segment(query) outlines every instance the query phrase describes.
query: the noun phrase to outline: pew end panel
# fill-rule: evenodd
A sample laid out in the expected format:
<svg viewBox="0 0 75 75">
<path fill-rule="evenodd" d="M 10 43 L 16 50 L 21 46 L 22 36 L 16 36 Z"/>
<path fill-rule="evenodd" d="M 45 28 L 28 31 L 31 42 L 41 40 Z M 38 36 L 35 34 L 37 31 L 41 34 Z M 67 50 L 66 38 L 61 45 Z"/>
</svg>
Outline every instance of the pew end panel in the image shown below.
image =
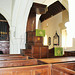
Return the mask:
<svg viewBox="0 0 75 75">
<path fill-rule="evenodd" d="M 71 63 L 67 63 L 55 64 L 52 65 L 52 74 L 50 75 L 56 75 L 54 74 L 61 75 L 75 75 L 75 62 L 69 62 Z"/>
<path fill-rule="evenodd" d="M 20 57 L 16 56 L 11 56 L 9 57 L 5 56 L 7 57 L 0 57 L 0 61 L 3 60 L 24 60 L 28 59 L 28 56 L 18 56 Z"/>
<path fill-rule="evenodd" d="M 35 66 L 30 66 L 16 67 L 11 67 L 9 68 L 10 67 L 6 68 L 0 68 L 0 75 L 51 75 L 51 65 L 37 65 Z"/>
<path fill-rule="evenodd" d="M 26 66 L 30 66 L 41 65 L 46 64 L 46 63 L 36 59 L 31 59 L 27 58 L 29 59 L 19 59 L 15 60 L 17 59 L 9 60 L 0 60 L 0 68 L 3 67 L 15 67 Z"/>
<path fill-rule="evenodd" d="M 16 67 L 25 66 L 29 66 L 38 65 L 37 59 L 30 59 L 28 60 L 10 60 L 4 61 L 0 61 L 0 68 L 3 67 Z"/>
</svg>

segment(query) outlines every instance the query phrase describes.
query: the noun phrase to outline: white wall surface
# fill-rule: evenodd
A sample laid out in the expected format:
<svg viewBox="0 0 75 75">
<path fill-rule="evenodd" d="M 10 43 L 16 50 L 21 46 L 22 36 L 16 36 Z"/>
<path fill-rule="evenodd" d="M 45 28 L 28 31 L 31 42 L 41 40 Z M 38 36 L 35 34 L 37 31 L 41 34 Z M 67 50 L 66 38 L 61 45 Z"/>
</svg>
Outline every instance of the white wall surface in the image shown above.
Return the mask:
<svg viewBox="0 0 75 75">
<path fill-rule="evenodd" d="M 51 36 L 51 46 L 50 44 L 49 49 L 52 48 L 53 48 L 53 36 L 54 36 L 56 32 L 57 30 L 57 32 L 60 37 L 60 47 L 61 45 L 61 36 L 59 24 L 62 23 L 62 12 L 58 14 L 42 22 L 42 27 L 45 31 L 47 36 L 47 40 L 49 36 L 50 38 Z M 48 40 L 47 41 L 48 43 Z"/>
<path fill-rule="evenodd" d="M 67 45 L 68 43 L 72 45 L 70 47 L 66 47 L 65 50 L 68 50 L 66 51 L 71 50 L 75 51 L 75 9 L 74 11 L 75 4 L 75 0 L 71 1 L 72 0 L 68 0 L 69 6 L 69 22 L 68 22 L 65 24 L 67 28 L 67 33 L 69 37 L 68 36 L 68 40 L 69 40 L 71 41 L 67 41 Z"/>
<path fill-rule="evenodd" d="M 9 25 L 11 25 L 11 17 L 12 5 L 12 0 L 0 0 L 0 12 L 8 21 Z"/>
<path fill-rule="evenodd" d="M 10 53 L 13 54 L 20 54 L 20 49 L 25 49 L 26 37 L 26 29 L 27 21 L 31 6 L 32 6 L 33 1 L 31 0 L 15 0 L 14 6 L 13 9 L 12 13 L 13 11 L 12 16 L 12 25 L 10 29 L 10 33 L 11 31 L 10 36 L 10 50 L 11 48 Z"/>
</svg>

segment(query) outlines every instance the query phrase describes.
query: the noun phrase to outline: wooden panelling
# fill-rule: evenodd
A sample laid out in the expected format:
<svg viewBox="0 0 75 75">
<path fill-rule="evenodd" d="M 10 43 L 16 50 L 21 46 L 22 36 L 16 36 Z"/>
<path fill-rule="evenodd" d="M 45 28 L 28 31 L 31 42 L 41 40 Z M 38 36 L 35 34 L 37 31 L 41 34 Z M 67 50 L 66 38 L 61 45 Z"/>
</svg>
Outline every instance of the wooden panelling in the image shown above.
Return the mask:
<svg viewBox="0 0 75 75">
<path fill-rule="evenodd" d="M 43 39 L 43 37 L 36 36 L 36 31 L 28 31 L 30 32 L 26 32 L 26 37 L 27 35 L 26 39 L 27 39 L 26 43 L 42 43 Z M 39 38 L 39 39 L 38 40 L 38 38 Z"/>
<path fill-rule="evenodd" d="M 47 54 L 49 53 L 48 46 L 45 46 L 41 47 L 41 58 L 48 58 L 49 55 Z"/>
<path fill-rule="evenodd" d="M 0 61 L 0 68 L 3 67 L 17 67 L 20 66 L 18 67 L 23 66 L 36 65 L 38 65 L 37 59 L 33 59 L 25 60 L 14 60 L 16 59 L 12 60 L 2 61 Z"/>
<path fill-rule="evenodd" d="M 29 31 L 35 31 L 36 27 L 36 14 L 42 14 L 46 12 L 45 8 L 46 10 L 46 5 L 35 3 L 33 3 L 33 4 L 30 11 L 27 23 L 26 31 L 28 32 Z"/>
<path fill-rule="evenodd" d="M 66 68 L 73 70 L 75 70 L 75 62 L 69 62 L 67 63 L 61 63 L 56 65 L 59 66 Z"/>
<path fill-rule="evenodd" d="M 61 64 L 54 64 L 54 65 L 52 65 L 52 75 L 58 74 L 57 75 L 74 75 L 75 74 L 75 62 L 72 62 L 72 63 L 61 63 Z M 69 66 L 71 66 L 69 67 Z M 70 68 L 71 67 L 71 68 Z"/>
<path fill-rule="evenodd" d="M 50 49 L 49 50 L 49 57 L 55 58 L 58 57 L 66 57 L 71 56 L 75 56 L 75 51 L 64 51 L 64 55 L 62 56 L 55 56 L 54 53 L 54 48 Z"/>
<path fill-rule="evenodd" d="M 24 56 L 15 56 L 11 57 L 0 57 L 0 60 L 24 60 L 28 58 L 26 55 L 26 57 Z"/>
<path fill-rule="evenodd" d="M 46 7 L 48 6 L 41 4 L 33 3 L 32 7 L 30 11 L 27 23 L 26 34 L 26 45 L 25 43 L 26 48 L 25 52 L 23 51 L 21 51 L 23 55 L 27 55 L 35 58 L 44 58 L 48 57 L 48 47 L 44 46 L 43 45 L 43 37 L 39 36 L 36 36 L 36 14 L 42 14 L 46 12 Z M 27 50 L 28 50 L 28 51 L 27 52 Z M 29 50 L 30 50 L 30 51 L 29 52 Z M 24 53 L 23 54 L 23 52 L 24 52 Z M 32 53 L 29 53 L 30 52 Z M 43 52 L 43 53 L 42 54 L 42 52 Z"/>
<path fill-rule="evenodd" d="M 36 27 L 35 28 L 36 24 L 36 13 L 32 14 L 34 13 L 30 12 L 27 23 L 26 32 L 30 31 L 34 31 Z"/>
<path fill-rule="evenodd" d="M 36 32 L 34 31 L 28 31 L 30 32 L 26 32 L 26 49 L 31 49 L 33 45 L 42 46 L 43 44 L 42 45 L 43 39 L 43 37 L 36 36 Z"/>
<path fill-rule="evenodd" d="M 0 68 L 0 75 L 50 75 L 50 72 L 49 71 L 51 67 L 47 65 L 42 65 L 38 66 L 32 66 L 26 67 L 28 66 L 22 67 L 16 67 L 4 68 Z"/>
<path fill-rule="evenodd" d="M 49 71 L 48 73 L 48 68 L 46 69 L 41 69 L 33 71 L 35 72 L 35 75 L 48 75 Z"/>
<path fill-rule="evenodd" d="M 49 58 L 56 58 L 63 57 L 67 57 L 65 55 L 59 56 L 55 56 L 54 49 L 54 48 L 50 49 L 49 50 Z"/>
<path fill-rule="evenodd" d="M 66 56 L 75 56 L 75 51 L 65 51 L 64 54 Z"/>
<path fill-rule="evenodd" d="M 60 72 L 57 70 L 53 69 L 52 71 L 52 75 L 57 75 L 55 74 L 60 75 Z"/>
<path fill-rule="evenodd" d="M 49 58 L 45 59 L 47 58 L 43 59 L 39 59 L 40 61 L 50 64 L 51 63 L 55 63 L 68 62 L 73 62 L 71 61 L 75 62 L 75 57 L 60 57 L 58 58 Z"/>
<path fill-rule="evenodd" d="M 26 44 L 26 49 L 31 49 L 33 45 L 35 45 L 42 46 L 43 44 L 42 45 L 43 39 L 43 37 L 37 37 L 36 34 L 36 14 L 40 14 L 45 13 L 46 5 L 35 3 L 34 2 L 30 11 L 27 23 L 26 32 L 26 42 L 25 46 Z M 38 10 L 38 11 L 37 12 L 37 10 Z"/>
<path fill-rule="evenodd" d="M 68 57 L 64 58 L 66 57 L 60 58 L 54 58 L 46 59 L 42 59 L 36 60 L 38 59 L 31 59 L 29 58 L 22 60 L 23 59 L 19 60 L 15 60 L 16 57 L 21 58 L 24 56 L 14 56 L 16 55 L 13 56 L 9 55 L 11 56 L 5 57 L 0 57 L 1 58 L 6 58 L 4 59 L 8 58 L 9 60 L 9 57 L 11 58 L 15 57 L 14 60 L 10 59 L 12 60 L 0 61 L 0 75 L 74 75 L 75 73 L 75 57 Z M 23 57 L 27 57 L 29 56 L 25 56 Z"/>
<path fill-rule="evenodd" d="M 4 55 L 5 54 L 9 54 L 9 48 L 10 44 L 9 46 L 9 41 L 0 41 L 0 51 L 2 51 Z"/>
<path fill-rule="evenodd" d="M 49 46 L 32 46 L 32 49 L 24 49 L 26 50 L 22 49 L 24 50 L 21 49 L 21 53 L 22 55 L 26 55 L 30 56 L 34 58 L 48 58 L 48 52 L 49 54 L 48 50 L 49 52 L 48 47 Z"/>
</svg>

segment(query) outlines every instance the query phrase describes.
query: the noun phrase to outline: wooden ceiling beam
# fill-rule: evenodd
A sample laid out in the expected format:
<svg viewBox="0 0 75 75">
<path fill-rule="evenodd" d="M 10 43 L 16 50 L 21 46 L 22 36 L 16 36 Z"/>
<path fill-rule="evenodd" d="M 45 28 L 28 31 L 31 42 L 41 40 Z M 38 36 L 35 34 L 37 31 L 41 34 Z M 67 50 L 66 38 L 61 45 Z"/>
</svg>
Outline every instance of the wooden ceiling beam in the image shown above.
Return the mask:
<svg viewBox="0 0 75 75">
<path fill-rule="evenodd" d="M 66 9 L 59 1 L 57 1 L 48 7 L 48 11 L 44 14 L 42 14 L 40 18 L 41 22 L 53 16 Z"/>
</svg>

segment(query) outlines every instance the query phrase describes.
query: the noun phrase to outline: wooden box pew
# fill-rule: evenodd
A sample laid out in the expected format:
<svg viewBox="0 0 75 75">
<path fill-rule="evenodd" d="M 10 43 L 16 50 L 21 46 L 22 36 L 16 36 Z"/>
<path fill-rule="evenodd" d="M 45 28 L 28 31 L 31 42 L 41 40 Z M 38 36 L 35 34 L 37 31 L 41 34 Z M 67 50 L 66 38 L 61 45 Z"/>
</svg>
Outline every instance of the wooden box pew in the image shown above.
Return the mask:
<svg viewBox="0 0 75 75">
<path fill-rule="evenodd" d="M 4 57 L 13 56 L 23 56 L 20 54 L 0 54 L 0 57 Z"/>
<path fill-rule="evenodd" d="M 19 67 L 22 66 L 23 66 L 36 65 L 38 65 L 38 63 L 37 59 L 29 59 L 25 60 L 10 60 L 4 61 L 0 61 L 0 68 L 3 67 L 18 67 L 19 65 Z"/>
<path fill-rule="evenodd" d="M 28 56 L 18 56 L 20 57 L 16 56 L 10 57 L 12 56 L 8 57 L 0 57 L 0 61 L 3 60 L 23 60 L 28 59 Z"/>
<path fill-rule="evenodd" d="M 57 58 L 53 58 L 41 59 L 37 59 L 48 64 L 56 63 L 60 63 L 69 62 L 75 62 L 75 57 L 61 57 Z"/>
<path fill-rule="evenodd" d="M 51 69 L 50 69 L 51 65 L 48 65 L 48 64 L 44 65 L 42 63 L 44 62 L 39 61 L 37 59 L 27 59 L 27 60 L 7 60 L 7 61 L 0 61 L 0 75 L 52 75 L 50 73 L 51 72 Z M 39 64 L 41 62 L 42 65 Z M 38 64 L 39 64 L 39 65 Z"/>
<path fill-rule="evenodd" d="M 60 75 L 75 75 L 75 62 L 71 62 L 73 63 L 67 63 L 55 64 L 52 65 L 52 75 L 57 75 L 55 74 Z"/>
<path fill-rule="evenodd" d="M 36 65 L 34 66 L 29 66 L 15 67 L 10 67 L 4 68 L 0 68 L 0 75 L 52 75 L 50 74 L 51 72 L 50 65 Z"/>
</svg>

